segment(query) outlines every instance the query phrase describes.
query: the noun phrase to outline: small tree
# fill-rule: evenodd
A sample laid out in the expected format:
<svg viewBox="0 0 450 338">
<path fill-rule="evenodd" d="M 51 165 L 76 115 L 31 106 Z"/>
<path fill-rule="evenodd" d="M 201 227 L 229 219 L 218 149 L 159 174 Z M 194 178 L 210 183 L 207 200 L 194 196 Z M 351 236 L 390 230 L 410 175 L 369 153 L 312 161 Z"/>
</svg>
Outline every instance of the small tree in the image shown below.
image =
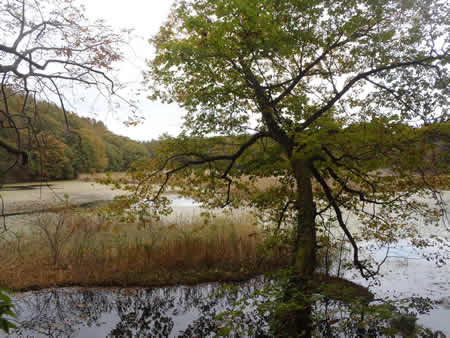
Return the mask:
<svg viewBox="0 0 450 338">
<path fill-rule="evenodd" d="M 61 145 L 54 144 L 56 139 L 38 134 L 35 127 L 45 112 L 42 108 L 45 102 L 54 102 L 63 109 L 66 120 L 66 134 L 72 133 L 66 113 L 66 94 L 77 85 L 86 88 L 94 87 L 105 97 L 117 96 L 118 86 L 108 74 L 112 69 L 112 64 L 121 59 L 120 47 L 124 42 L 124 32 L 117 33 L 101 21 L 91 22 L 85 17 L 83 7 L 77 6 L 73 0 L 5 0 L 0 3 L 0 148 L 3 159 L 9 154 L 7 167 L 1 168 L 0 177 L 1 186 L 9 170 L 21 163 L 25 166 L 29 164 L 28 148 L 39 152 L 42 176 L 49 175 L 61 169 L 59 165 L 44 165 L 60 159 L 64 150 Z M 4 303 L 0 302 L 0 329 L 8 330 L 10 323 L 1 316 L 11 313 L 9 299 L 5 294 L 0 293 Z M 55 149 L 45 149 L 45 141 L 51 141 Z M 57 154 L 58 158 L 47 158 Z M 104 161 L 98 166 L 105 167 Z M 80 142 L 79 134 L 75 138 Z M 52 105 L 46 104 L 51 110 Z"/>
<path fill-rule="evenodd" d="M 31 154 L 32 160 L 31 164 L 37 176 L 40 175 L 46 179 L 53 179 L 63 177 L 70 167 L 71 166 L 69 161 L 65 156 L 66 145 L 53 136 L 42 133 L 38 135 L 39 144 L 43 146 L 37 149 Z"/>
<path fill-rule="evenodd" d="M 63 109 L 66 120 L 66 133 L 72 133 L 65 107 L 68 105 L 67 94 L 77 87 L 88 88 L 96 88 L 100 94 L 106 97 L 117 96 L 120 86 L 108 75 L 112 70 L 112 64 L 121 59 L 120 47 L 125 41 L 123 32 L 115 32 L 101 21 L 90 22 L 84 14 L 84 9 L 71 0 L 51 0 L 45 1 L 23 0 L 6 0 L 1 3 L 0 8 L 0 148 L 11 155 L 10 167 L 14 167 L 17 163 L 27 164 L 29 160 L 26 150 L 43 147 L 35 127 L 45 112 L 45 106 L 52 110 L 52 105 L 42 102 L 54 102 Z M 3 172 L 1 179 L 5 176 Z"/>
</svg>

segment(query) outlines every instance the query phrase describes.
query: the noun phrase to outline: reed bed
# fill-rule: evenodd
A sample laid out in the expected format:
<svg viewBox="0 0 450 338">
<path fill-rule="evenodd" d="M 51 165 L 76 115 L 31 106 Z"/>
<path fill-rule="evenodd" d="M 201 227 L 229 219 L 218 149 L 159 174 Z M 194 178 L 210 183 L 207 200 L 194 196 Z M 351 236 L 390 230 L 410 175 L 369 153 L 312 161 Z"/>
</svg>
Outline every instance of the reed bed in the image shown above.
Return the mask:
<svg viewBox="0 0 450 338">
<path fill-rule="evenodd" d="M 28 232 L 20 233 L 7 232 L 0 235 L 0 286 L 15 290 L 34 289 L 57 286 L 82 285 L 113 286 L 158 286 L 182 283 L 186 284 L 222 280 L 242 280 L 268 270 L 272 270 L 288 264 L 289 258 L 285 252 L 273 250 L 272 254 L 263 256 L 260 249 L 265 237 L 249 213 L 242 212 L 237 215 L 220 215 L 207 218 L 199 216 L 170 218 L 141 228 L 137 225 L 113 223 L 101 217 L 72 211 L 49 213 L 38 216 Z"/>
<path fill-rule="evenodd" d="M 124 170 L 124 172 L 113 172 L 107 175 L 106 173 L 80 173 L 78 177 L 78 180 L 86 182 L 96 182 L 99 180 L 104 179 L 108 177 L 108 175 L 113 179 L 125 179 L 127 178 L 127 174 Z"/>
</svg>

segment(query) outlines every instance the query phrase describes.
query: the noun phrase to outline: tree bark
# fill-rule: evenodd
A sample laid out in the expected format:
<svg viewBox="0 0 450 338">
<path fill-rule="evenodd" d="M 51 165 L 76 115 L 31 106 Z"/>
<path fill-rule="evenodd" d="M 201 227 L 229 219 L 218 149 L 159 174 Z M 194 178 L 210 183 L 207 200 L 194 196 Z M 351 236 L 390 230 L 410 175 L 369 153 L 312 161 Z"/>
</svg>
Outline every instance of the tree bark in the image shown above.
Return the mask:
<svg viewBox="0 0 450 338">
<path fill-rule="evenodd" d="M 297 186 L 297 199 L 296 203 L 297 215 L 297 221 L 295 235 L 295 252 L 293 265 L 296 273 L 300 278 L 308 280 L 312 278 L 316 264 L 316 238 L 315 219 L 316 213 L 312 189 L 312 172 L 307 161 L 301 160 L 291 160 L 291 164 L 295 175 Z"/>
<path fill-rule="evenodd" d="M 297 221 L 295 225 L 295 238 L 294 247 L 295 251 L 293 261 L 293 274 L 285 291 L 284 302 L 290 304 L 295 304 L 294 308 L 280 314 L 281 321 L 277 335 L 285 337 L 312 337 L 312 306 L 311 301 L 312 291 L 311 286 L 313 275 L 316 265 L 316 238 L 315 219 L 316 213 L 312 189 L 312 173 L 306 160 L 291 159 L 291 164 L 295 175 L 297 186 L 297 199 L 296 203 L 297 215 Z"/>
</svg>

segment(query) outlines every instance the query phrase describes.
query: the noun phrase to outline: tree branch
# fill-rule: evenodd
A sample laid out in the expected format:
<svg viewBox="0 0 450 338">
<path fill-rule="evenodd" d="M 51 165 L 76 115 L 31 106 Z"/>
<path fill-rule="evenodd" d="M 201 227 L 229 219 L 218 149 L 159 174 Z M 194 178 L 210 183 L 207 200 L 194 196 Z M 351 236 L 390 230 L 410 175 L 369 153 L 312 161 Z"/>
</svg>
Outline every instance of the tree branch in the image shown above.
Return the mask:
<svg viewBox="0 0 450 338">
<path fill-rule="evenodd" d="M 280 228 L 285 215 L 290 205 L 295 204 L 295 201 L 291 200 L 290 200 L 286 202 L 280 214 L 280 216 L 278 220 L 276 231 L 278 232 Z"/>
<path fill-rule="evenodd" d="M 395 91 L 390 88 L 389 88 L 386 86 L 376 82 L 367 77 L 365 80 L 377 87 L 378 87 L 386 91 L 391 94 L 394 98 L 404 105 L 407 109 L 413 112 L 418 115 L 421 115 L 413 108 L 406 102 L 402 99 L 402 97 L 398 95 Z"/>
<path fill-rule="evenodd" d="M 191 166 L 205 164 L 223 160 L 230 161 L 230 163 L 222 174 L 221 178 L 228 182 L 226 206 L 230 201 L 230 193 L 232 180 L 227 176 L 239 157 L 250 147 L 258 141 L 259 139 L 272 136 L 266 132 L 260 132 L 250 137 L 248 141 L 241 145 L 238 151 L 233 154 L 227 155 L 208 156 L 203 154 L 191 152 L 178 154 L 171 156 L 165 160 L 162 166 L 157 170 L 148 175 L 147 180 L 162 173 L 169 164 L 171 162 L 177 159 L 186 159 L 186 157 L 194 157 L 198 159 L 188 159 L 181 165 L 175 168 L 165 172 L 165 178 L 163 183 L 156 194 L 152 199 L 152 202 L 159 198 L 167 185 L 171 176 L 176 173 Z"/>
<path fill-rule="evenodd" d="M 9 153 L 22 157 L 22 163 L 24 166 L 28 164 L 28 154 L 25 152 L 15 148 L 15 147 L 12 146 L 1 140 L 0 141 L 0 147 L 1 147 L 7 151 Z"/>
<path fill-rule="evenodd" d="M 395 198 L 391 200 L 387 201 L 379 201 L 366 198 L 365 194 L 361 191 L 350 188 L 336 173 L 332 168 L 328 167 L 327 166 L 327 170 L 332 178 L 341 185 L 342 188 L 347 192 L 358 195 L 360 200 L 364 202 L 365 202 L 378 205 L 384 205 L 391 204 L 403 198 L 405 197 L 401 194 Z"/>
<path fill-rule="evenodd" d="M 340 227 L 344 232 L 347 238 L 350 242 L 353 249 L 353 263 L 359 270 L 362 276 L 367 279 L 372 278 L 376 275 L 376 272 L 371 271 L 365 267 L 362 263 L 359 258 L 359 249 L 354 238 L 348 229 L 343 219 L 341 210 L 332 194 L 330 187 L 327 184 L 316 168 L 313 165 L 311 168 L 314 176 L 322 187 L 329 202 L 333 208 L 337 218 Z"/>
<path fill-rule="evenodd" d="M 417 60 L 392 64 L 384 66 L 379 67 L 359 74 L 354 77 L 345 85 L 341 91 L 340 91 L 320 109 L 317 111 L 300 126 L 297 131 L 302 131 L 309 127 L 310 125 L 326 112 L 345 94 L 359 81 L 368 77 L 379 73 L 385 71 L 416 65 L 429 66 L 427 62 L 448 58 L 448 56 L 436 56 L 434 57 L 429 57 Z"/>
<path fill-rule="evenodd" d="M 349 40 L 343 41 L 345 42 L 340 42 L 340 38 L 342 37 L 342 33 L 338 37 L 337 41 L 328 48 L 318 57 L 312 62 L 302 70 L 299 73 L 292 81 L 292 82 L 279 96 L 272 101 L 273 106 L 274 105 L 278 104 L 281 100 L 292 92 L 292 91 L 307 73 L 318 64 L 335 48 L 348 42 Z"/>
</svg>

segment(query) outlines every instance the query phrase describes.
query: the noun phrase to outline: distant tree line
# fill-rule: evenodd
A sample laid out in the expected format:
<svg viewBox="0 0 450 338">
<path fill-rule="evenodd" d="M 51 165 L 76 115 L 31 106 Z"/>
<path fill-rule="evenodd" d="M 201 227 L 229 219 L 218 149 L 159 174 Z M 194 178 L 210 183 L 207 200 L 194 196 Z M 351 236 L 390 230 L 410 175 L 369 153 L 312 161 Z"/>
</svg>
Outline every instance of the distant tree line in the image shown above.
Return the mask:
<svg viewBox="0 0 450 338">
<path fill-rule="evenodd" d="M 103 122 L 90 118 L 80 117 L 73 113 L 65 113 L 57 105 L 46 102 L 30 102 L 30 111 L 25 110 L 23 116 L 18 116 L 12 121 L 0 121 L 3 125 L 0 129 L 0 142 L 15 147 L 17 142 L 21 142 L 21 148 L 26 150 L 28 157 L 27 163 L 16 163 L 17 157 L 9 153 L 5 147 L 0 148 L 0 167 L 2 181 L 9 182 L 48 179 L 54 180 L 75 178 L 78 174 L 109 171 L 123 171 L 130 167 L 131 163 L 152 157 L 152 148 L 156 141 L 146 142 L 138 142 L 124 136 L 117 135 L 107 129 Z M 11 91 L 8 102 L 10 106 L 23 104 L 24 97 L 20 94 Z M 14 128 L 8 128 L 10 124 L 14 124 Z M 33 131 L 29 128 L 31 124 Z"/>
<path fill-rule="evenodd" d="M 25 164 L 16 163 L 17 157 L 0 147 L 0 177 L 3 182 L 13 182 L 46 179 L 52 180 L 76 178 L 80 173 L 90 173 L 110 171 L 124 171 L 130 168 L 132 163 L 152 158 L 165 147 L 160 141 L 138 142 L 124 136 L 119 136 L 108 130 L 104 123 L 92 118 L 81 117 L 73 113 L 65 113 L 57 105 L 46 102 L 33 102 L 33 109 L 12 121 L 1 121 L 0 136 L 0 142 L 14 146 L 18 139 L 22 142 L 21 147 L 27 151 L 29 161 Z M 440 162 L 445 165 L 450 164 L 450 121 L 427 126 L 419 129 L 425 136 L 430 144 L 439 145 L 426 155 L 440 158 Z M 247 137 L 243 135 L 231 137 L 187 137 L 196 149 L 207 147 L 212 152 L 222 152 L 233 146 L 236 142 L 240 142 Z M 260 164 L 270 158 L 271 163 L 280 153 L 280 149 L 269 141 L 261 143 L 252 153 L 246 156 L 248 162 L 244 167 Z M 23 104 L 24 97 L 11 91 L 9 99 L 10 106 Z M 10 123 L 14 123 L 15 128 L 7 128 Z M 169 137 L 163 144 L 171 143 Z M 268 149 L 274 149 L 270 156 Z M 183 156 L 176 161 L 183 162 Z M 379 168 L 383 167 L 383 163 L 378 163 Z M 241 168 L 243 163 L 236 163 Z M 30 132 L 29 125 L 34 127 Z M 412 128 L 404 126 L 407 130 Z"/>
</svg>

